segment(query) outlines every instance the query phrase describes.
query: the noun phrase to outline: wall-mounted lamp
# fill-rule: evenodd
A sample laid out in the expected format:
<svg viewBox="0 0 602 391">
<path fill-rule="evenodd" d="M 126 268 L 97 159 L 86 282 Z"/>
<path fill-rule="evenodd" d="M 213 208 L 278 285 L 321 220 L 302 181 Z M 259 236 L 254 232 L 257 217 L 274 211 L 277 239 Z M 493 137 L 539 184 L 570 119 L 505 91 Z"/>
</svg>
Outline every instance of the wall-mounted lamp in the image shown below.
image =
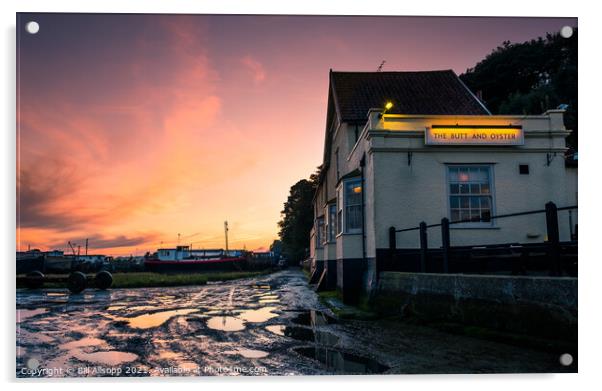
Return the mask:
<svg viewBox="0 0 602 391">
<path fill-rule="evenodd" d="M 390 101 L 389 101 L 385 104 L 383 112 L 379 114 L 379 116 L 381 119 L 383 115 L 387 113 L 387 111 L 391 109 L 393 107 L 393 103 Z"/>
</svg>

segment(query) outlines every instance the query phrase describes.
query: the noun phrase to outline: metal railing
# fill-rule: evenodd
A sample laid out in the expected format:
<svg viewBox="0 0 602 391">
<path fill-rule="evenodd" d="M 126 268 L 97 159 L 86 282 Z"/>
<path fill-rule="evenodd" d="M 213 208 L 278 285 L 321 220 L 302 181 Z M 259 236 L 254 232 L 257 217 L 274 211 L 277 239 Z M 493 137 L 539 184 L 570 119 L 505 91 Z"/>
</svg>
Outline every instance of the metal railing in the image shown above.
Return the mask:
<svg viewBox="0 0 602 391">
<path fill-rule="evenodd" d="M 481 222 L 491 222 L 495 220 L 507 218 L 539 214 L 545 214 L 546 222 L 547 240 L 543 243 L 551 266 L 551 274 L 556 275 L 562 274 L 559 262 L 562 247 L 560 240 L 558 217 L 558 211 L 570 211 L 578 209 L 578 205 L 566 206 L 558 208 L 553 202 L 548 202 L 543 209 L 497 215 L 459 220 L 451 221 L 447 217 L 442 218 L 440 223 L 432 224 L 428 224 L 423 221 L 417 226 L 403 229 L 389 228 L 389 249 L 392 258 L 395 250 L 397 250 L 397 233 L 413 231 L 419 231 L 420 252 L 420 262 L 419 271 L 426 272 L 429 255 L 428 238 L 427 229 L 432 228 L 441 227 L 441 248 L 436 250 L 441 251 L 442 261 L 442 271 L 447 274 L 449 271 L 450 254 L 453 249 L 450 242 L 450 226 L 457 224 Z M 518 243 L 504 243 L 506 244 L 464 246 L 463 249 L 480 248 L 496 248 L 522 245 Z M 571 236 L 573 236 L 573 227 L 571 226 Z M 576 235 L 570 240 L 576 240 Z M 572 219 L 571 213 L 568 218 Z"/>
</svg>

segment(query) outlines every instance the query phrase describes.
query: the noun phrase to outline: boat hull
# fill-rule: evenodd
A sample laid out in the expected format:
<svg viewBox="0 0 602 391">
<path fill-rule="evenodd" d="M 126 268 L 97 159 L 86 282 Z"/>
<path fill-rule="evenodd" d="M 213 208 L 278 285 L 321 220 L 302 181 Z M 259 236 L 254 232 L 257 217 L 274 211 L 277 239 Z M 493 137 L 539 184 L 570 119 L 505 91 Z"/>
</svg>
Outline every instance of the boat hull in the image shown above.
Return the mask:
<svg viewBox="0 0 602 391">
<path fill-rule="evenodd" d="M 239 257 L 235 258 L 226 258 L 211 260 L 192 260 L 170 261 L 163 261 L 156 259 L 147 259 L 144 263 L 146 270 L 152 272 L 191 272 L 214 271 L 235 271 L 247 269 L 247 259 L 243 257 Z"/>
</svg>

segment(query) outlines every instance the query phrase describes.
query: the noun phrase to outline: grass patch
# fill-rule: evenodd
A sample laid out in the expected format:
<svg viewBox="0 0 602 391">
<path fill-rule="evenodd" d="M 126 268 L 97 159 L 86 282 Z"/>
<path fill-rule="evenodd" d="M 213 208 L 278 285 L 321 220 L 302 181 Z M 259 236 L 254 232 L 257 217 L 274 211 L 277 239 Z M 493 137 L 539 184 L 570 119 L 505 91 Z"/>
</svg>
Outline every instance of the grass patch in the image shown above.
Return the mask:
<svg viewBox="0 0 602 391">
<path fill-rule="evenodd" d="M 249 278 L 271 273 L 270 269 L 266 270 L 254 271 L 219 272 L 201 273 L 181 273 L 175 274 L 143 272 L 121 273 L 113 273 L 113 283 L 111 288 L 133 288 L 156 287 L 164 287 L 187 286 L 204 285 L 209 281 L 225 281 L 245 278 Z M 61 281 L 53 282 L 44 282 L 44 288 L 67 288 L 66 283 Z M 69 275 L 46 275 L 49 279 L 57 278 L 66 279 Z M 25 282 L 18 278 L 17 281 L 17 288 L 26 288 Z M 88 276 L 93 279 L 93 274 Z M 92 281 L 89 286 L 93 286 Z"/>
</svg>

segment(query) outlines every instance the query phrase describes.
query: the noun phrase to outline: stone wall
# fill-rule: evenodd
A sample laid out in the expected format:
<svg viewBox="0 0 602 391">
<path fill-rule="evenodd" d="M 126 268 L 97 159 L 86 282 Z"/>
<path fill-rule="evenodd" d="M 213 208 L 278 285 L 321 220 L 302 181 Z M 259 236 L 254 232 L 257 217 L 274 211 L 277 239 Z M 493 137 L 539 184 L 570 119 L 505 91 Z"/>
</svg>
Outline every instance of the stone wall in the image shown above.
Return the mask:
<svg viewBox="0 0 602 391">
<path fill-rule="evenodd" d="M 536 336 L 542 338 L 576 342 L 577 338 L 577 279 L 568 277 L 485 276 L 480 275 L 425 274 L 421 273 L 381 272 L 373 302 L 375 308 L 381 313 L 393 315 L 414 316 L 430 321 L 453 322 Z"/>
</svg>

